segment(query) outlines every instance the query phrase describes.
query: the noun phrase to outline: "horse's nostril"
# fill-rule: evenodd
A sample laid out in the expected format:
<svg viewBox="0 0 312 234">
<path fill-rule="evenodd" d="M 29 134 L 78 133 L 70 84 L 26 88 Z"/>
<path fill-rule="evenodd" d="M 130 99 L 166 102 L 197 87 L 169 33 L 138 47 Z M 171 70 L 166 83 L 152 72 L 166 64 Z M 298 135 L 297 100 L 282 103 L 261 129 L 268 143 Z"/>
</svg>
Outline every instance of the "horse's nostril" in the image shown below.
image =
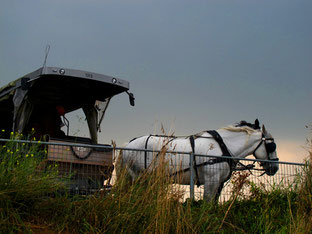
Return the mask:
<svg viewBox="0 0 312 234">
<path fill-rule="evenodd" d="M 274 174 L 278 171 L 278 167 L 272 166 L 274 167 L 270 167 L 266 170 L 266 174 L 270 176 L 276 175 Z"/>
</svg>

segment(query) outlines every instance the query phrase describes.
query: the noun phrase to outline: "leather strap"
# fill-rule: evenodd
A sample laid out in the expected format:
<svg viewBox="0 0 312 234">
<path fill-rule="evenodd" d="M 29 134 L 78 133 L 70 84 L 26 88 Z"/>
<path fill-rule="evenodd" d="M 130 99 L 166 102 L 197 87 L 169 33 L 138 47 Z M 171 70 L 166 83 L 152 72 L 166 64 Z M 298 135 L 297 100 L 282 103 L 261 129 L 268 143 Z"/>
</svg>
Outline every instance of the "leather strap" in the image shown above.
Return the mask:
<svg viewBox="0 0 312 234">
<path fill-rule="evenodd" d="M 193 135 L 191 135 L 189 139 L 190 139 L 191 148 L 192 148 L 193 157 L 194 165 L 196 180 L 196 184 L 199 188 L 200 184 L 198 173 L 196 161 L 195 150 L 195 140 Z"/>
<path fill-rule="evenodd" d="M 144 166 L 146 170 L 147 168 L 147 151 L 145 151 L 144 152 Z M 145 150 L 147 149 L 148 142 L 150 138 L 152 135 L 149 135 L 146 140 L 145 145 Z"/>
<path fill-rule="evenodd" d="M 213 130 L 208 130 L 207 133 L 208 133 L 213 136 L 213 137 L 217 142 L 219 144 L 222 151 L 222 156 L 232 156 L 228 150 L 228 149 L 224 142 L 222 138 L 217 131 Z"/>
</svg>

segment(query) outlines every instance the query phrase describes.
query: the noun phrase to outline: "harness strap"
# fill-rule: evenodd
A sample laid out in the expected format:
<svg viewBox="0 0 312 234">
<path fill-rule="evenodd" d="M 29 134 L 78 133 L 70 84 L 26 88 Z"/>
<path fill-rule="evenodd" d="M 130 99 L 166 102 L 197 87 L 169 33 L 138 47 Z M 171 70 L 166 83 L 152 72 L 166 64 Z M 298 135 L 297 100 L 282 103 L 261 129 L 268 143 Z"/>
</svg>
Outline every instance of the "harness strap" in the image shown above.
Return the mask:
<svg viewBox="0 0 312 234">
<path fill-rule="evenodd" d="M 194 137 L 192 134 L 189 139 L 190 139 L 191 148 L 192 148 L 193 157 L 194 165 L 196 180 L 196 184 L 199 188 L 200 184 L 198 173 L 197 167 L 198 167 L 196 163 L 195 148 L 195 142 Z"/>
<path fill-rule="evenodd" d="M 216 159 L 211 159 L 203 163 L 198 164 L 197 167 L 208 165 L 212 165 L 218 163 L 224 162 L 228 162 L 229 164 L 229 160 L 233 161 L 232 159 L 222 158 L 214 158 Z"/>
<path fill-rule="evenodd" d="M 152 135 L 152 134 L 148 136 L 145 143 L 145 150 L 147 150 L 148 140 L 149 142 L 150 137 L 167 137 L 169 136 L 161 135 Z M 147 151 L 144 151 L 144 167 L 146 170 L 148 166 L 147 165 Z M 171 139 L 165 144 L 169 144 L 172 141 L 178 137 L 173 136 L 171 137 L 170 137 Z M 136 139 L 138 138 L 134 138 L 134 139 L 130 141 L 130 142 Z M 158 157 L 159 153 L 157 153 L 156 157 Z"/>
<path fill-rule="evenodd" d="M 217 131 L 213 130 L 208 130 L 207 133 L 208 133 L 213 136 L 213 137 L 217 142 L 219 144 L 222 151 L 222 155 L 225 156 L 231 156 L 230 152 L 229 152 L 227 147 L 224 142 L 222 138 Z"/>
<path fill-rule="evenodd" d="M 265 139 L 265 137 L 263 133 L 262 134 L 262 138 L 260 142 L 257 146 L 253 152 L 253 156 L 255 153 L 264 141 L 263 139 Z"/>
<path fill-rule="evenodd" d="M 213 130 L 209 130 L 206 132 L 213 136 L 214 139 L 216 140 L 220 147 L 222 152 L 222 156 L 232 156 L 224 142 L 222 138 L 217 131 Z M 232 171 L 232 168 L 234 168 L 236 164 L 234 160 L 232 159 L 225 159 L 219 158 L 214 160 L 218 161 L 215 163 L 222 162 L 228 162 Z"/>
<path fill-rule="evenodd" d="M 207 165 L 212 165 L 217 163 L 226 162 L 226 159 L 218 158 L 214 159 L 210 159 L 210 160 L 203 163 L 197 164 L 196 163 L 196 168 L 199 167 Z M 170 176 L 173 176 L 177 174 L 182 172 L 186 172 L 190 170 L 190 167 L 184 169 L 183 170 L 177 171 L 171 174 Z"/>
<path fill-rule="evenodd" d="M 145 151 L 144 152 L 144 166 L 146 170 L 147 168 L 147 151 Z M 145 145 L 145 150 L 147 149 L 148 142 L 150 138 L 152 135 L 149 135 L 146 140 Z"/>
<path fill-rule="evenodd" d="M 223 187 L 225 181 L 229 180 L 236 166 L 237 161 L 236 163 L 233 159 L 223 158 L 219 158 L 215 159 L 212 159 L 207 162 L 203 163 L 203 165 L 207 165 L 217 163 L 226 162 L 228 163 L 230 167 L 230 171 L 229 175 L 226 179 L 220 186 L 219 190 L 221 191 Z M 232 156 L 224 142 L 222 138 L 217 131 L 213 130 L 209 130 L 206 132 L 213 136 L 214 139 L 216 140 L 220 147 L 222 152 L 222 156 Z"/>
</svg>

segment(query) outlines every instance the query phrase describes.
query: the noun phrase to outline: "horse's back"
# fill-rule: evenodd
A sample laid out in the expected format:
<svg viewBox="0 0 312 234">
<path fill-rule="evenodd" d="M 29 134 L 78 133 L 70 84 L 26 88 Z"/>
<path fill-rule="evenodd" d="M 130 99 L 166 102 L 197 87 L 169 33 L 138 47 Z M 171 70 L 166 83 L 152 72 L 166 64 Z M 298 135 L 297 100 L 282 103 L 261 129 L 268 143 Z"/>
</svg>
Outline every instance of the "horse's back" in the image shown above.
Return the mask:
<svg viewBox="0 0 312 234">
<path fill-rule="evenodd" d="M 144 149 L 146 143 L 145 143 L 148 137 L 149 136 L 142 136 L 140 137 L 132 139 L 127 145 L 126 145 L 122 155 L 123 155 L 123 160 L 128 160 L 132 157 L 137 156 L 145 152 L 140 151 L 136 151 L 139 150 Z"/>
</svg>

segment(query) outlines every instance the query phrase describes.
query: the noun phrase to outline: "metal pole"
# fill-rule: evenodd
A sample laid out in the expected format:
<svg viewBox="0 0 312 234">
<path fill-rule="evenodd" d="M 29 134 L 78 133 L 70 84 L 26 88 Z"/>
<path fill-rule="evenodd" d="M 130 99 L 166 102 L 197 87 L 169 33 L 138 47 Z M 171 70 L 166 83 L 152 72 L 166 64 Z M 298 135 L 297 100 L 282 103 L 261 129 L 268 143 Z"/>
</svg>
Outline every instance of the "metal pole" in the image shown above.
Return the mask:
<svg viewBox="0 0 312 234">
<path fill-rule="evenodd" d="M 190 199 L 194 200 L 194 190 L 195 178 L 194 163 L 194 153 L 192 153 L 194 152 L 190 153 L 190 166 L 189 164 L 190 168 Z"/>
</svg>

